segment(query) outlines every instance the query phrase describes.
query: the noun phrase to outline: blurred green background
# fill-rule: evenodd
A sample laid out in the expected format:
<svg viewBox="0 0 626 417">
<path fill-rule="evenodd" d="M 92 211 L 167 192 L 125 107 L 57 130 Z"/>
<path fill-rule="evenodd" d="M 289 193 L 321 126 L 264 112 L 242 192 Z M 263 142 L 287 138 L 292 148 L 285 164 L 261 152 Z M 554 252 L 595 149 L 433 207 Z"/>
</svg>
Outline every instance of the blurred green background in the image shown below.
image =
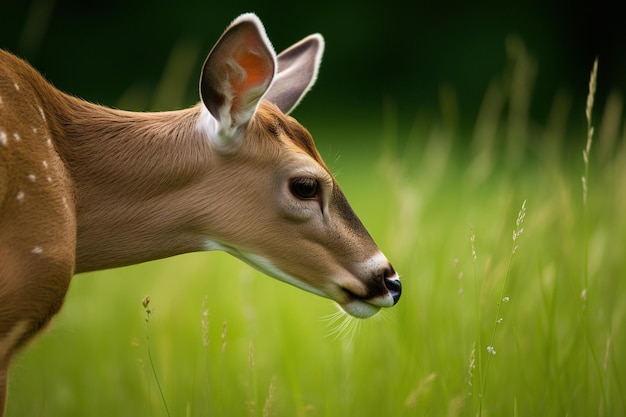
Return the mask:
<svg viewBox="0 0 626 417">
<path fill-rule="evenodd" d="M 185 1 L 114 0 L 103 2 L 56 0 L 3 0 L 0 7 L 3 23 L 0 27 L 0 45 L 28 59 L 61 89 L 104 104 L 115 105 L 132 88 L 134 93 L 153 91 L 161 78 L 169 58 L 176 54 L 177 64 L 189 76 L 173 95 L 178 105 L 185 106 L 197 100 L 196 81 L 200 64 L 218 37 L 231 20 L 244 11 L 253 11 L 260 16 L 276 49 L 280 50 L 312 32 L 321 32 L 327 40 L 326 55 L 315 93 L 306 99 L 306 117 L 335 120 L 338 111 L 353 116 L 378 116 L 385 102 L 397 107 L 400 126 L 409 127 L 418 116 L 426 123 L 435 123 L 440 106 L 455 105 L 454 116 L 463 131 L 473 128 L 481 102 L 490 83 L 511 66 L 512 40 L 522 41 L 529 58 L 530 117 L 538 123 L 545 123 L 556 95 L 564 95 L 579 108 L 583 107 L 589 69 L 595 57 L 600 56 L 601 76 L 598 88 L 598 107 L 602 106 L 610 90 L 626 89 L 626 32 L 615 2 L 518 0 L 509 2 L 486 0 L 474 2 L 455 0 L 433 1 L 337 1 L 325 0 L 313 2 L 255 1 L 220 2 L 195 0 Z M 161 109 L 172 103 L 171 99 L 151 102 L 138 98 L 121 103 L 137 109 Z"/>
</svg>

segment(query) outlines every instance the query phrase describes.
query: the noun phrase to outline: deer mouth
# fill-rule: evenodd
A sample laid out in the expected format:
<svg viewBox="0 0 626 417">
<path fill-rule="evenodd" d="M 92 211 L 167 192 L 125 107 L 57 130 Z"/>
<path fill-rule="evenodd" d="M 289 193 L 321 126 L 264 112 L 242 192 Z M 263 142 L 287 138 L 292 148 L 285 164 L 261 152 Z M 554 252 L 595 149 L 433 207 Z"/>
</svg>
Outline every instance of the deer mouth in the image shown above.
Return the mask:
<svg viewBox="0 0 626 417">
<path fill-rule="evenodd" d="M 336 302 L 343 311 L 356 318 L 365 319 L 374 316 L 382 307 L 390 307 L 394 304 L 392 297 L 388 295 L 369 298 L 361 296 L 346 288 L 342 288 L 344 296 L 341 302 Z"/>
<path fill-rule="evenodd" d="M 353 299 L 349 301 L 344 303 L 337 303 L 342 310 L 346 313 L 356 318 L 362 319 L 366 319 L 371 317 L 375 315 L 382 308 L 361 299 Z"/>
</svg>

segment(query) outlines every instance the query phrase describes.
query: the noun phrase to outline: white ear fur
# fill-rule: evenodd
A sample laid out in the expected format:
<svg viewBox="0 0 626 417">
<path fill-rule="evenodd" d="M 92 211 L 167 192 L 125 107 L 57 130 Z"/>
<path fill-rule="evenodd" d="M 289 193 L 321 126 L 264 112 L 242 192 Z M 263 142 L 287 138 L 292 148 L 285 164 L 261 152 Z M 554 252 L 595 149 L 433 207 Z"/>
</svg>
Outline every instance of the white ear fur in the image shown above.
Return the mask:
<svg viewBox="0 0 626 417">
<path fill-rule="evenodd" d="M 204 64 L 200 81 L 200 94 L 203 104 L 213 117 L 211 139 L 226 144 L 239 136 L 252 117 L 258 105 L 274 79 L 277 65 L 276 56 L 262 24 L 256 15 L 248 13 L 240 16 L 229 26 L 210 52 Z"/>
<path fill-rule="evenodd" d="M 267 92 L 264 98 L 274 103 L 286 114 L 290 113 L 299 103 L 314 84 L 317 78 L 325 45 L 323 37 L 319 34 L 313 34 L 298 42 L 279 54 L 277 58 L 278 64 L 278 71 L 276 78 Z"/>
</svg>

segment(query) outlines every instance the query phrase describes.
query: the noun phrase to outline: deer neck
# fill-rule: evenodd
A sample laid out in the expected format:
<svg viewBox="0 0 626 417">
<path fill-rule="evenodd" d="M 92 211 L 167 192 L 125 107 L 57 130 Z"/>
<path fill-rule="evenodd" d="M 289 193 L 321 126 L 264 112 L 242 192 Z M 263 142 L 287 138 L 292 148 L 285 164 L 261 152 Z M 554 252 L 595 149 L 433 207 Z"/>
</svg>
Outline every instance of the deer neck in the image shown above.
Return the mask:
<svg viewBox="0 0 626 417">
<path fill-rule="evenodd" d="M 75 188 L 77 227 L 77 249 L 76 272 L 81 272 L 128 265 L 200 250 L 206 247 L 206 238 L 198 233 L 193 220 L 198 218 L 193 205 L 184 203 L 183 195 L 189 195 L 211 168 L 210 157 L 212 153 L 208 141 L 196 129 L 196 122 L 200 112 L 199 106 L 177 112 L 141 113 L 118 111 L 64 96 L 65 106 L 57 106 L 60 134 L 53 135 L 58 150 L 67 167 Z"/>
</svg>

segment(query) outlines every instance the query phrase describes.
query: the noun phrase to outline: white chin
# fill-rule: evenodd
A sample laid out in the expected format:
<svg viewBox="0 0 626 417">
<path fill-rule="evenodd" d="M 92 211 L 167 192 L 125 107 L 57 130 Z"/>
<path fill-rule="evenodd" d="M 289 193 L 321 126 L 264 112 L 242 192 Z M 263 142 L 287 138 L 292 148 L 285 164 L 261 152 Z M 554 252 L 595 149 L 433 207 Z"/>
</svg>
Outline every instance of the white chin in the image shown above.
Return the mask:
<svg viewBox="0 0 626 417">
<path fill-rule="evenodd" d="M 380 309 L 380 307 L 371 304 L 363 301 L 358 300 L 354 300 L 344 304 L 338 304 L 341 309 L 348 314 L 356 318 L 365 319 L 371 317 L 377 313 Z"/>
</svg>

